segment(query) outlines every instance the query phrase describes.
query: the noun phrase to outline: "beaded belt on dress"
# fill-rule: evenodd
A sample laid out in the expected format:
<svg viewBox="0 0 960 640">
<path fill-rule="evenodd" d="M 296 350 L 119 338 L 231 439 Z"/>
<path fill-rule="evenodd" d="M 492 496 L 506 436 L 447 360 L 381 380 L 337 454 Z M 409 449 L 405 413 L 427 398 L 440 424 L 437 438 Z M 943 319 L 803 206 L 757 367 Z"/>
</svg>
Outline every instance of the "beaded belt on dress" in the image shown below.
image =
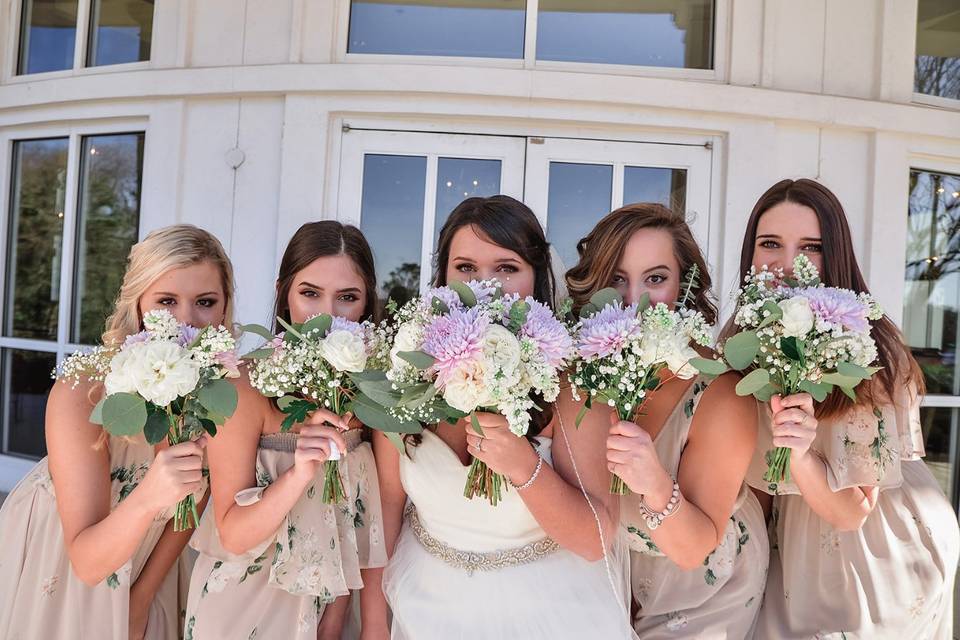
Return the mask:
<svg viewBox="0 0 960 640">
<path fill-rule="evenodd" d="M 410 528 L 426 551 L 454 568 L 464 569 L 469 575 L 476 571 L 490 571 L 513 566 L 528 564 L 543 558 L 558 550 L 560 546 L 550 538 L 545 538 L 511 549 L 483 552 L 475 552 L 459 550 L 451 547 L 431 536 L 422 525 L 414 505 L 410 504 L 405 509 L 405 517 Z"/>
<path fill-rule="evenodd" d="M 261 435 L 259 443 L 259 447 L 262 449 L 285 452 L 294 452 L 299 434 L 290 432 Z M 347 450 L 351 451 L 361 444 L 362 440 L 362 436 L 361 429 L 350 429 L 342 434 L 347 444 Z"/>
</svg>

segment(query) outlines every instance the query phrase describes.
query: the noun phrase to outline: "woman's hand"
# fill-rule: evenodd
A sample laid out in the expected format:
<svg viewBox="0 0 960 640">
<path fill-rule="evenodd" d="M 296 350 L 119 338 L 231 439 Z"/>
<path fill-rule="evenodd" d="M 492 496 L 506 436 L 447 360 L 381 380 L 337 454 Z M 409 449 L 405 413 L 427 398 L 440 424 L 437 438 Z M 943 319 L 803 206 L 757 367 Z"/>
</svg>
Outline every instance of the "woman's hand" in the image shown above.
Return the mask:
<svg viewBox="0 0 960 640">
<path fill-rule="evenodd" d="M 182 499 L 200 489 L 202 482 L 202 472 L 203 450 L 207 443 L 207 437 L 203 436 L 197 440 L 185 442 L 170 446 L 157 453 L 142 481 L 135 491 L 139 497 L 150 510 L 159 512 L 178 502 Z"/>
<path fill-rule="evenodd" d="M 815 438 L 818 422 L 814 414 L 813 398 L 808 394 L 801 393 L 783 397 L 773 396 L 770 401 L 773 417 L 771 424 L 774 446 L 792 449 L 790 461 L 801 460 L 806 457 Z"/>
<path fill-rule="evenodd" d="M 325 409 L 314 410 L 300 429 L 294 454 L 294 475 L 306 482 L 312 480 L 316 473 L 318 466 L 330 459 L 331 449 L 331 442 L 335 443 L 341 453 L 346 451 L 346 443 L 342 433 L 347 427 L 347 420 Z"/>
<path fill-rule="evenodd" d="M 665 508 L 672 494 L 674 481 L 662 466 L 652 440 L 648 432 L 633 422 L 619 420 L 615 412 L 611 412 L 611 427 L 607 441 L 607 465 L 610 472 L 620 477 L 633 493 L 643 496 L 651 508 L 659 509 Z"/>
<path fill-rule="evenodd" d="M 506 418 L 498 414 L 479 412 L 474 414 L 483 432 L 482 436 L 476 432 L 468 419 L 466 427 L 468 450 L 474 457 L 483 462 L 493 471 L 506 477 L 515 485 L 521 485 L 530 479 L 538 462 L 538 455 L 526 438 L 517 436 L 509 430 Z"/>
</svg>

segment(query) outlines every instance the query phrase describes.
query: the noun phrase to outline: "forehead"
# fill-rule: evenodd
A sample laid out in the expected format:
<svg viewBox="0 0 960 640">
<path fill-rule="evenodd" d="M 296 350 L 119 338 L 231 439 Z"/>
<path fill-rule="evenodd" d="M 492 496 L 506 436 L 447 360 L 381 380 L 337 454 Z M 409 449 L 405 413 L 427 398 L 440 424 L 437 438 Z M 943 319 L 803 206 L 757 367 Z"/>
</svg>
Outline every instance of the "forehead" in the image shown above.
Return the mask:
<svg viewBox="0 0 960 640">
<path fill-rule="evenodd" d="M 522 260 L 521 256 L 514 251 L 495 243 L 483 232 L 472 225 L 467 225 L 457 230 L 451 240 L 450 253 L 450 258 L 470 258 L 476 260 L 488 259 L 495 260 L 510 258 Z"/>
<path fill-rule="evenodd" d="M 632 234 L 624 246 L 624 250 L 618 265 L 621 268 L 649 268 L 653 266 L 663 265 L 674 268 L 677 264 L 674 248 L 673 238 L 669 232 L 663 229 L 639 229 Z"/>
<path fill-rule="evenodd" d="M 205 260 L 198 263 L 169 269 L 163 273 L 150 285 L 149 290 L 183 294 L 187 295 L 197 293 L 218 292 L 223 294 L 223 278 L 219 267 L 211 261 Z"/>
<path fill-rule="evenodd" d="M 820 225 L 816 213 L 812 208 L 793 202 L 782 202 L 772 207 L 762 214 L 758 222 L 757 235 L 774 235 L 811 238 L 820 236 Z"/>
<path fill-rule="evenodd" d="M 362 276 L 358 267 L 349 256 L 342 254 L 318 257 L 298 272 L 295 277 L 296 282 L 309 281 L 313 284 L 324 284 L 328 283 L 343 284 L 354 287 L 358 281 L 362 283 Z"/>
</svg>

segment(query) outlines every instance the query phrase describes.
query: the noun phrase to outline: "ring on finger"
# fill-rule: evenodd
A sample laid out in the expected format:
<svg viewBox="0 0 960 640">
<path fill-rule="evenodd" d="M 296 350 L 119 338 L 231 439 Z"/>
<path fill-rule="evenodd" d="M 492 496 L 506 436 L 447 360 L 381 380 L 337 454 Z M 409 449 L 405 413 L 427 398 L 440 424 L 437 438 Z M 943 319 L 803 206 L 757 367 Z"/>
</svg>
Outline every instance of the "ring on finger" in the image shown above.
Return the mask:
<svg viewBox="0 0 960 640">
<path fill-rule="evenodd" d="M 477 442 L 476 447 L 477 451 L 483 452 L 482 451 L 482 443 L 484 439 L 483 437 L 480 437 Z"/>
</svg>

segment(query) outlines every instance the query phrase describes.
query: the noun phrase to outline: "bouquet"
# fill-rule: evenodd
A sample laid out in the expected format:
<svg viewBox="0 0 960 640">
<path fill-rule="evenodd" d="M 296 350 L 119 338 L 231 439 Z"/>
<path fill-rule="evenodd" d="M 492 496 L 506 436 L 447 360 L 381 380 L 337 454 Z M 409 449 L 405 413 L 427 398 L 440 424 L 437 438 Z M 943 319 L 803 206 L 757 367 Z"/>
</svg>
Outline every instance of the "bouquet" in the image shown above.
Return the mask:
<svg viewBox="0 0 960 640">
<path fill-rule="evenodd" d="M 357 386 L 352 376 L 363 372 L 376 351 L 373 328 L 369 323 L 360 323 L 322 313 L 299 324 L 292 324 L 277 318 L 286 331 L 275 337 L 266 328 L 249 324 L 243 328 L 270 340 L 266 346 L 245 356 L 256 361 L 250 372 L 251 385 L 267 397 L 276 397 L 279 409 L 286 415 L 280 427 L 284 432 L 306 419 L 310 412 L 323 407 L 341 416 L 351 409 Z M 340 453 L 331 441 L 331 454 L 324 466 L 323 502 L 336 505 L 346 497 L 339 469 Z"/>
<path fill-rule="evenodd" d="M 74 353 L 62 363 L 58 373 L 59 378 L 77 383 L 84 379 L 102 381 L 106 395 L 94 408 L 89 421 L 101 425 L 110 433 L 117 436 L 132 436 L 142 432 L 148 443 L 155 444 L 166 438 L 170 446 L 190 440 L 205 432 L 213 436 L 237 408 L 236 388 L 226 378 L 239 377 L 235 337 L 223 326 L 199 329 L 179 322 L 166 309 L 146 312 L 143 318 L 144 330 L 128 337 L 119 349 L 99 347 L 90 352 Z M 194 495 L 189 495 L 178 503 L 174 517 L 174 530 L 181 531 L 195 527 L 199 521 Z"/>
<path fill-rule="evenodd" d="M 455 422 L 470 414 L 473 429 L 483 435 L 474 411 L 486 410 L 504 415 L 512 432 L 520 438 L 528 432 L 531 410 L 539 410 L 531 394 L 535 394 L 550 403 L 559 395 L 559 377 L 572 353 L 572 340 L 566 328 L 549 307 L 531 297 L 521 298 L 515 294 L 503 294 L 497 281 L 454 282 L 431 290 L 396 311 L 393 324 L 382 328 L 389 351 L 390 365 L 383 378 L 359 385 L 366 396 L 381 407 L 369 416 L 373 422 L 398 421 L 410 427 L 424 423 Z M 490 470 L 482 461 L 472 460 L 464 492 L 465 498 L 483 496 L 495 507 L 501 499 L 506 479 Z M 366 400 L 360 410 L 370 410 Z"/>
<path fill-rule="evenodd" d="M 574 399 L 580 401 L 580 391 L 586 392 L 586 399 L 575 421 L 578 427 L 595 400 L 599 400 L 614 408 L 620 420 L 634 420 L 640 415 L 647 400 L 663 383 L 661 373 L 666 370 L 681 378 L 691 378 L 697 371 L 687 363 L 698 355 L 691 343 L 708 346 L 712 343 L 709 325 L 700 313 L 686 308 L 681 303 L 673 311 L 664 303 L 651 305 L 648 294 L 644 294 L 638 303 L 625 306 L 616 290 L 608 288 L 597 292 L 581 310 L 581 319 L 573 328 L 576 353 L 571 380 Z M 629 491 L 619 476 L 613 475 L 611 482 L 610 493 L 622 495 Z"/>
<path fill-rule="evenodd" d="M 854 401 L 854 388 L 880 369 L 872 366 L 877 358 L 877 347 L 871 335 L 870 321 L 882 318 L 882 310 L 870 295 L 822 285 L 817 269 L 805 255 L 799 255 L 794 262 L 794 277 L 784 277 L 783 270 L 751 269 L 738 295 L 738 307 L 733 323 L 742 330 L 722 344 L 722 361 L 699 359 L 692 363 L 706 374 L 717 375 L 731 368 L 741 371 L 751 370 L 736 386 L 738 395 L 752 395 L 762 402 L 768 402 L 774 394 L 789 395 L 801 392 L 809 393 L 815 401 L 822 402 L 836 387 Z M 767 456 L 768 468 L 764 478 L 767 482 L 778 483 L 789 479 L 790 448 L 777 448 Z"/>
</svg>

